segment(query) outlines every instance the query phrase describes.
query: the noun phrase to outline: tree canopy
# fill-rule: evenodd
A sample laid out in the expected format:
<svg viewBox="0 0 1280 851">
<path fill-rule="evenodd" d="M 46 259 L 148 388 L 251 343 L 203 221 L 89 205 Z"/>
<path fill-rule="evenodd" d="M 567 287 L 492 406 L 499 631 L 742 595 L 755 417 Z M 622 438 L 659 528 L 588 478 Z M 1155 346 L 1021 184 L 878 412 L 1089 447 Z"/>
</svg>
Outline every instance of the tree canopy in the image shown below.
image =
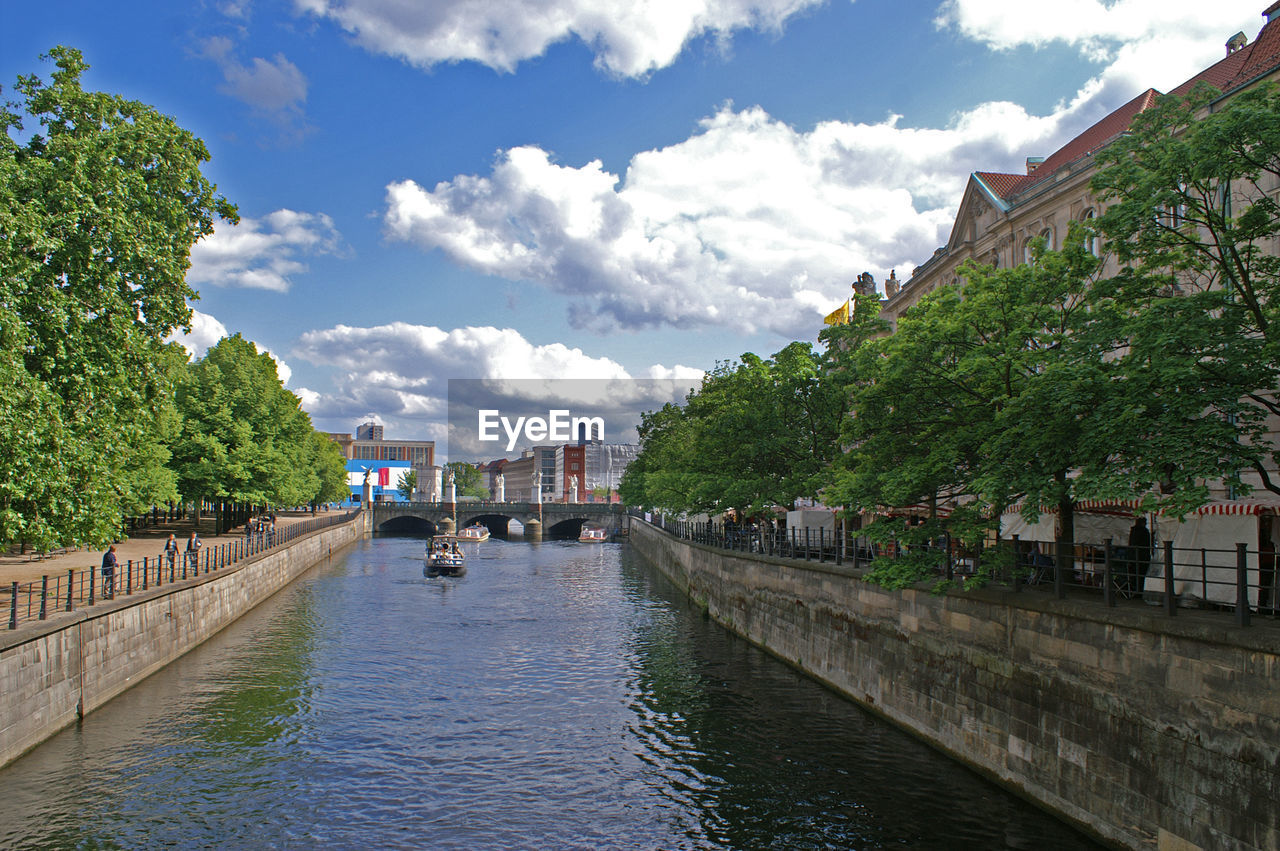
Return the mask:
<svg viewBox="0 0 1280 851">
<path fill-rule="evenodd" d="M 1188 436 L 1197 441 L 1221 437 L 1220 423 L 1229 424 L 1227 438 L 1205 445 L 1219 448 L 1229 483 L 1247 487 L 1236 473 L 1251 470 L 1266 489 L 1280 494 L 1280 484 L 1270 473 L 1280 461 L 1280 452 L 1267 436 L 1267 417 L 1280 416 L 1280 259 L 1280 205 L 1273 191 L 1280 180 L 1280 89 L 1268 82 L 1221 103 L 1219 91 L 1203 84 L 1185 98 L 1165 97 L 1135 119 L 1130 131 L 1096 156 L 1102 168 L 1093 180 L 1093 190 L 1110 205 L 1096 223 L 1122 265 L 1121 273 L 1104 284 L 1104 292 L 1125 322 L 1130 377 L 1147 373 L 1150 399 L 1196 412 L 1211 434 Z M 1178 454 L 1172 451 L 1162 484 L 1170 494 L 1177 492 Z"/>
<path fill-rule="evenodd" d="M 87 67 L 78 51 L 60 46 L 48 54 L 57 68 L 48 84 L 35 76 L 20 76 L 15 88 L 22 102 L 7 101 L 0 116 L 5 132 L 0 141 L 0 315 L 0 375 L 5 413 L 0 419 L 0 544 L 20 542 L 40 547 L 105 540 L 117 532 L 121 513 L 175 495 L 163 444 L 174 425 L 171 404 L 175 357 L 164 338 L 189 320 L 187 300 L 195 295 L 185 281 L 191 244 L 211 232 L 216 216 L 235 219 L 235 211 L 200 171 L 210 155 L 201 141 L 152 107 L 114 95 L 84 91 L 80 79 Z"/>
</svg>

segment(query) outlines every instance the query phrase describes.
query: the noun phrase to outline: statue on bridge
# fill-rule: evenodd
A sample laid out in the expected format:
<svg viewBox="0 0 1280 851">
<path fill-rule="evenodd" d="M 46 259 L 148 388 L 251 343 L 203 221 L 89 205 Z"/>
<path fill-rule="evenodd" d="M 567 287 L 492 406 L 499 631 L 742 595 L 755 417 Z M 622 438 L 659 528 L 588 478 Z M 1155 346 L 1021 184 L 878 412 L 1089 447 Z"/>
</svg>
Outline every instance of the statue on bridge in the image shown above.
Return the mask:
<svg viewBox="0 0 1280 851">
<path fill-rule="evenodd" d="M 578 476 L 572 476 L 570 480 L 570 491 L 569 502 L 575 504 L 579 502 Z"/>
<path fill-rule="evenodd" d="M 502 503 L 505 502 L 505 479 L 503 474 L 499 472 L 495 478 L 495 492 L 494 497 L 496 502 Z"/>
<path fill-rule="evenodd" d="M 532 491 L 530 501 L 535 504 L 540 504 L 542 500 L 542 493 L 541 489 L 542 475 L 540 471 L 536 470 L 532 473 L 531 479 L 532 481 Z"/>
</svg>

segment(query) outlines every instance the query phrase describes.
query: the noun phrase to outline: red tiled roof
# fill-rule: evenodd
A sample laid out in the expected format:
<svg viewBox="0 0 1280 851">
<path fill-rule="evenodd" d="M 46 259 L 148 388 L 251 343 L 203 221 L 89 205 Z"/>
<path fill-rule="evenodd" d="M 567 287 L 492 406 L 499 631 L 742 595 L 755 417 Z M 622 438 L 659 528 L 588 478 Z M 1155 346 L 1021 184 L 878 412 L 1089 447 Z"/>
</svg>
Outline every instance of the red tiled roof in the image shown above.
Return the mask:
<svg viewBox="0 0 1280 851">
<path fill-rule="evenodd" d="M 980 178 L 1004 200 L 1025 193 L 1033 187 L 1049 179 L 1062 167 L 1096 151 L 1127 130 L 1135 116 L 1154 105 L 1159 92 L 1149 89 L 1083 132 L 1050 156 L 1031 174 L 1023 176 L 988 173 L 977 173 Z M 1280 16 L 1273 15 L 1280 9 L 1279 1 L 1262 13 L 1269 18 L 1254 42 L 1245 46 L 1197 74 L 1171 91 L 1170 95 L 1185 96 L 1199 82 L 1204 81 L 1224 92 L 1228 92 L 1280 67 Z"/>
<path fill-rule="evenodd" d="M 996 195 L 1002 199 L 1006 198 L 1015 187 L 1026 177 L 1026 175 L 986 172 L 975 172 L 976 176 L 980 178 Z"/>
<path fill-rule="evenodd" d="M 1159 93 L 1153 89 L 1148 89 L 1123 106 L 1108 115 L 1049 156 L 1032 174 L 1024 176 L 1009 194 L 1020 194 L 1051 177 L 1060 168 L 1100 149 L 1128 129 L 1134 117 L 1154 105 Z"/>
</svg>

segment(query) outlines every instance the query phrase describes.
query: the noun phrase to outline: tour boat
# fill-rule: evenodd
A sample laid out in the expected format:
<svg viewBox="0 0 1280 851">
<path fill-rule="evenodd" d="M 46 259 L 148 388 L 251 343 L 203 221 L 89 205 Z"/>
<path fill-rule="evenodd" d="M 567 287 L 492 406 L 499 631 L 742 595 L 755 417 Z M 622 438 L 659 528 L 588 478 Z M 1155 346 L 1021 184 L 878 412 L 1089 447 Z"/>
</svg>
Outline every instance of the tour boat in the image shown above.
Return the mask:
<svg viewBox="0 0 1280 851">
<path fill-rule="evenodd" d="M 588 528 L 584 527 L 581 531 L 579 538 L 579 542 L 590 543 L 603 542 L 607 541 L 607 533 L 605 529 L 599 528 Z"/>
<path fill-rule="evenodd" d="M 458 537 L 453 535 L 436 535 L 428 542 L 425 555 L 424 575 L 430 576 L 441 575 L 462 576 L 465 572 L 465 556 L 458 546 Z"/>
<path fill-rule="evenodd" d="M 460 530 L 457 536 L 459 540 L 470 542 L 481 542 L 490 539 L 490 531 L 482 524 L 477 523 Z"/>
</svg>

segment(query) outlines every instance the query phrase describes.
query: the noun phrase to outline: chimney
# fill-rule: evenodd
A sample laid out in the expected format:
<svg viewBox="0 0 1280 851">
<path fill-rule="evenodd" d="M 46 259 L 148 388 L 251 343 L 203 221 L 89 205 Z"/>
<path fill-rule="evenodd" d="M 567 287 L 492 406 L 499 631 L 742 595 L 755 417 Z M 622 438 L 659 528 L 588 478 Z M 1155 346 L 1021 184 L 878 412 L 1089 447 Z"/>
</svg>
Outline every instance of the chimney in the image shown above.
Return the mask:
<svg viewBox="0 0 1280 851">
<path fill-rule="evenodd" d="M 1274 18 L 1280 17 L 1280 2 L 1276 2 L 1262 12 L 1267 23 L 1271 23 Z"/>
<path fill-rule="evenodd" d="M 1238 32 L 1229 39 L 1226 43 L 1226 55 L 1229 56 L 1234 53 L 1243 48 L 1248 42 L 1247 36 L 1242 32 Z"/>
<path fill-rule="evenodd" d="M 1026 160 L 1026 174 L 1029 175 L 1036 171 L 1041 166 L 1045 160 L 1045 157 L 1028 157 Z"/>
</svg>

